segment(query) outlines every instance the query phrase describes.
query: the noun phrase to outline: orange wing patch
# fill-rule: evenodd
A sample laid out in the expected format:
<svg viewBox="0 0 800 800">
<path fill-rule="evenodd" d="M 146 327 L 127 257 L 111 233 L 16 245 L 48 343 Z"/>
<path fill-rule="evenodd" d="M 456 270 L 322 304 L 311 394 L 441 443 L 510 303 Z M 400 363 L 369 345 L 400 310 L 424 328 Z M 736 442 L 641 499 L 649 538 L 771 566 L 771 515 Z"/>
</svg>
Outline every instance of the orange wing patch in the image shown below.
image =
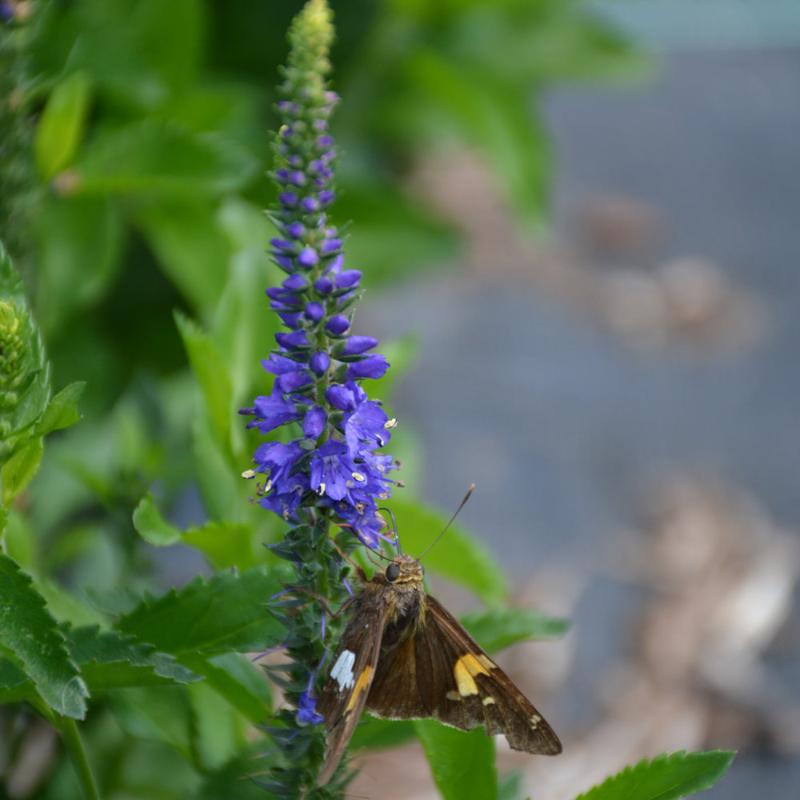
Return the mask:
<svg viewBox="0 0 800 800">
<path fill-rule="evenodd" d="M 367 665 L 362 670 L 357 679 L 345 709 L 345 713 L 349 712 L 356 706 L 360 694 L 367 690 L 371 683 L 372 676 L 374 672 L 374 667 Z"/>
<path fill-rule="evenodd" d="M 468 653 L 457 660 L 454 669 L 454 674 L 459 694 L 463 697 L 478 694 L 478 688 L 474 678 L 479 674 L 489 675 L 489 670 L 495 667 L 492 661 L 482 654 L 478 656 Z"/>
</svg>

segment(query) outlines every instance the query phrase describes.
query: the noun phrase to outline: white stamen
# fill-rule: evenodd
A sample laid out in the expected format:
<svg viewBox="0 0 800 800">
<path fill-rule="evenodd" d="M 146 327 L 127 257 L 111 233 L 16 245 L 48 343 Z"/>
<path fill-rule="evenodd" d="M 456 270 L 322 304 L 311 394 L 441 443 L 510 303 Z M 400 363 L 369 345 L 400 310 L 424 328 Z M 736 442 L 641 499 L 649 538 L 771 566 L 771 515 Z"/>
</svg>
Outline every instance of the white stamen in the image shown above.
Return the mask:
<svg viewBox="0 0 800 800">
<path fill-rule="evenodd" d="M 398 422 L 396 418 L 391 418 L 385 423 L 384 424 L 384 428 L 388 430 L 390 430 L 398 426 Z"/>
<path fill-rule="evenodd" d="M 317 493 L 321 496 L 325 494 L 326 488 L 326 484 L 325 482 L 321 482 L 317 491 Z"/>
<path fill-rule="evenodd" d="M 241 473 L 241 477 L 247 480 L 253 479 L 256 475 L 255 470 L 251 469 L 247 469 Z"/>
<path fill-rule="evenodd" d="M 364 482 L 366 481 L 366 477 L 362 474 L 357 472 L 352 472 L 352 476 L 356 481 L 360 482 Z"/>
<path fill-rule="evenodd" d="M 344 650 L 339 657 L 331 670 L 330 675 L 339 685 L 339 691 L 344 691 L 354 685 L 354 676 L 353 669 L 355 662 L 355 655 L 352 651 Z"/>
</svg>

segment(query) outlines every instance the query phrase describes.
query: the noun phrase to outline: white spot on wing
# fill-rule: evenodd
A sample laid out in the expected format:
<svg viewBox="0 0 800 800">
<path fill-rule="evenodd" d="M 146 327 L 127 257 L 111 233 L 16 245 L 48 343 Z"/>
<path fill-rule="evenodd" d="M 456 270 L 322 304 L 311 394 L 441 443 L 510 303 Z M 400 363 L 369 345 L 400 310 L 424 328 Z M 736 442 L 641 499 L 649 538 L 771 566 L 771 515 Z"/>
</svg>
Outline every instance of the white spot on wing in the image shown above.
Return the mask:
<svg viewBox="0 0 800 800">
<path fill-rule="evenodd" d="M 331 670 L 330 675 L 338 684 L 340 692 L 354 686 L 354 678 L 353 667 L 355 663 L 355 655 L 352 651 L 344 650 L 339 657 Z"/>
</svg>

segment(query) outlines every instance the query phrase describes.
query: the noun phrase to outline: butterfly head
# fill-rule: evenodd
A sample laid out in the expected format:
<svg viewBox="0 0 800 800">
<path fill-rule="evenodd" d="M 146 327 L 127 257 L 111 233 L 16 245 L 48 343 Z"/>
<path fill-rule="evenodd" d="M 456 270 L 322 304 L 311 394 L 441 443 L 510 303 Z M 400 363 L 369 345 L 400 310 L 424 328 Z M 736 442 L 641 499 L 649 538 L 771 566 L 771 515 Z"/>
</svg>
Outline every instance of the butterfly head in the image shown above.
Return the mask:
<svg viewBox="0 0 800 800">
<path fill-rule="evenodd" d="M 410 556 L 405 554 L 398 554 L 388 565 L 384 573 L 387 582 L 396 586 L 401 585 L 421 586 L 423 580 L 424 570 L 421 564 L 417 560 Z"/>
</svg>

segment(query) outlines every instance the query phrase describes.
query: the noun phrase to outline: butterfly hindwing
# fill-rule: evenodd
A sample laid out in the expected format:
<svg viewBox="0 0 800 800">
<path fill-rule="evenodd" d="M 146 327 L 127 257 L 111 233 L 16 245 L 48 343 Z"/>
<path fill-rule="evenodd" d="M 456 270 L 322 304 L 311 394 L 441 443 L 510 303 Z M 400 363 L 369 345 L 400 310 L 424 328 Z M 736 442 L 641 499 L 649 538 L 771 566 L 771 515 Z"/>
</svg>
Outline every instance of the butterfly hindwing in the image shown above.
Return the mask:
<svg viewBox="0 0 800 800">
<path fill-rule="evenodd" d="M 319 785 L 324 785 L 333 774 L 351 738 L 360 717 L 375 675 L 386 616 L 386 595 L 372 584 L 367 584 L 363 593 L 359 596 L 351 619 L 342 637 L 340 645 L 329 672 L 329 677 L 320 695 L 319 708 L 325 719 L 327 728 L 326 756 L 318 778 Z"/>
<path fill-rule="evenodd" d="M 561 753 L 561 744 L 549 725 L 513 682 L 489 657 L 456 620 L 432 596 L 427 596 L 425 609 L 413 634 L 395 649 L 381 655 L 377 665 L 376 676 L 367 700 L 367 709 L 378 715 L 390 718 L 415 718 L 434 717 L 446 724 L 466 730 L 484 725 L 488 734 L 504 733 L 512 749 L 541 754 Z"/>
</svg>

